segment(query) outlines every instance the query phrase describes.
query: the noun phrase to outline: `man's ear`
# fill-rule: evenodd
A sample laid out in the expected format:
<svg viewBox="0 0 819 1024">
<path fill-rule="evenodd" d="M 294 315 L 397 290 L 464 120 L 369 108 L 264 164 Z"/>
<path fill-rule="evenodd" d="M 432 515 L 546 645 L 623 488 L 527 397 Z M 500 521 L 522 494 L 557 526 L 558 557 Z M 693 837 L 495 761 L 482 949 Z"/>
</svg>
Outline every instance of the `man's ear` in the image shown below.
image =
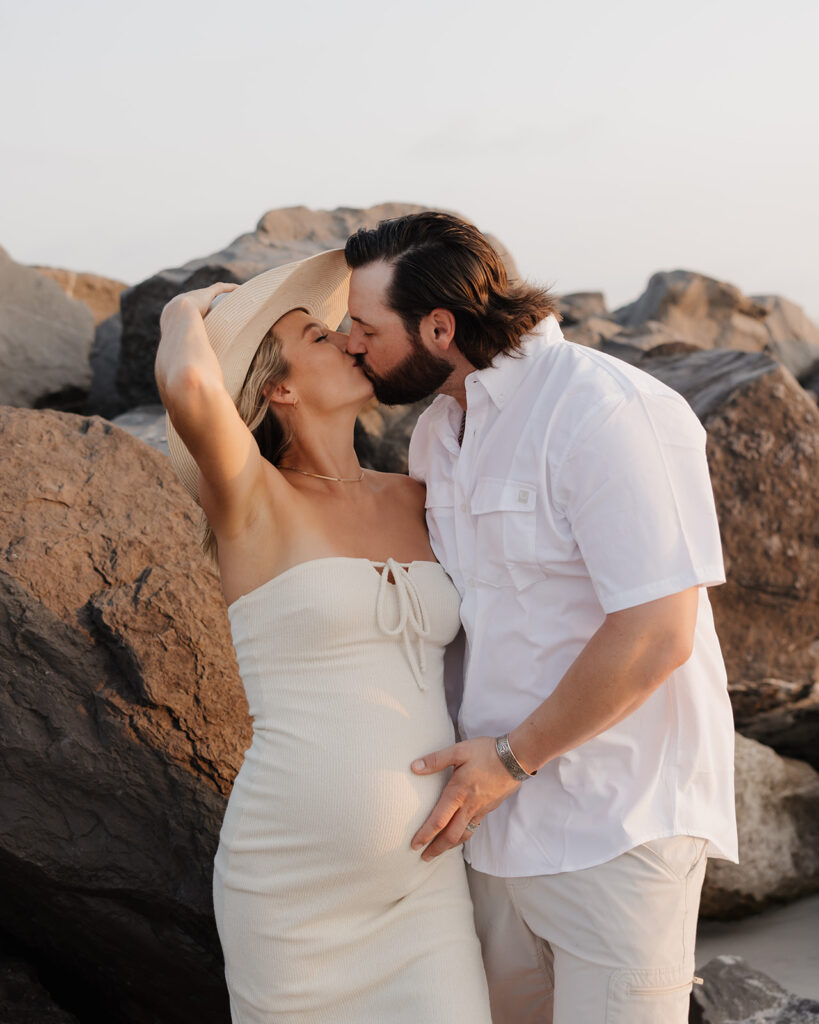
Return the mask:
<svg viewBox="0 0 819 1024">
<path fill-rule="evenodd" d="M 448 351 L 454 342 L 456 325 L 454 314 L 449 309 L 439 308 L 433 310 L 419 322 L 419 331 L 423 340 L 443 353 Z"/>
</svg>

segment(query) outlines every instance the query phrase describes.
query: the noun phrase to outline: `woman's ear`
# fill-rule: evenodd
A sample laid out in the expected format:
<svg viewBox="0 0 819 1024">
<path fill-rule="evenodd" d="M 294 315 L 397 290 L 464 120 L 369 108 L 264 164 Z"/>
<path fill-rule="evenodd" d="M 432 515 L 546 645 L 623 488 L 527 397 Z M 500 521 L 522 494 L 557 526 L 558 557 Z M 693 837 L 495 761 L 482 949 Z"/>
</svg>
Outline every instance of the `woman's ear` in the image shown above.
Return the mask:
<svg viewBox="0 0 819 1024">
<path fill-rule="evenodd" d="M 286 384 L 282 383 L 264 392 L 267 401 L 281 405 L 289 405 L 295 407 L 299 401 L 295 391 Z"/>
</svg>

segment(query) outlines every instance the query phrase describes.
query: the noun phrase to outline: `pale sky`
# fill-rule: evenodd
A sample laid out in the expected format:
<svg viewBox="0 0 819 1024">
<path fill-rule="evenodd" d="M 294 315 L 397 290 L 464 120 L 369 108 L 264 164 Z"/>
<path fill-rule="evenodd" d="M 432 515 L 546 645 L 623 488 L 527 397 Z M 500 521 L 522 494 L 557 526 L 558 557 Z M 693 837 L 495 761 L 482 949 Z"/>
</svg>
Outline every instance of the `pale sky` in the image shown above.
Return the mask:
<svg viewBox="0 0 819 1024">
<path fill-rule="evenodd" d="M 651 0 L 552 3 L 547 0 L 448 0 L 313 2 L 177 0 L 0 0 L 0 175 L 0 243 L 17 260 L 91 271 L 134 283 L 161 269 L 216 250 L 253 226 L 267 209 L 298 204 L 323 209 L 399 200 L 458 210 L 506 243 L 525 275 L 566 291 L 603 289 L 612 308 L 637 297 L 654 270 L 687 268 L 730 281 L 747 293 L 778 292 L 801 304 L 819 322 L 816 245 L 819 238 L 819 0 L 699 0 L 682 4 Z"/>
</svg>

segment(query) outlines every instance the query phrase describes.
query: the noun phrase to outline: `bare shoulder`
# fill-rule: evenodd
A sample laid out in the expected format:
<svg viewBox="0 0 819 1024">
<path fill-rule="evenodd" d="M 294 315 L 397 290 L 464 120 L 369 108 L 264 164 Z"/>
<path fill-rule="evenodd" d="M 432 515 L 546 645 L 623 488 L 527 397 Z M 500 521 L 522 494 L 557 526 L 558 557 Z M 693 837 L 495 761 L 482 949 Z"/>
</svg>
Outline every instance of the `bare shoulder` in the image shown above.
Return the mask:
<svg viewBox="0 0 819 1024">
<path fill-rule="evenodd" d="M 405 474 L 397 473 L 386 473 L 371 471 L 374 484 L 380 488 L 385 497 L 393 501 L 399 501 L 406 507 L 419 510 L 423 513 L 425 505 L 426 489 L 423 484 Z"/>
</svg>

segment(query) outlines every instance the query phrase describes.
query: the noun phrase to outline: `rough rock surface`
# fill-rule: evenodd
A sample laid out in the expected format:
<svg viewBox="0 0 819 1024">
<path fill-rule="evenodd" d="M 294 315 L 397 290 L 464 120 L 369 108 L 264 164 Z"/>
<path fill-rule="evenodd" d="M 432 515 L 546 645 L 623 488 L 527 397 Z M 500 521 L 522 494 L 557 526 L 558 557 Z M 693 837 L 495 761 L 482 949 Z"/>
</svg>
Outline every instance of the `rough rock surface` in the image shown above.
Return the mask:
<svg viewBox="0 0 819 1024">
<path fill-rule="evenodd" d="M 819 1002 L 790 994 L 767 975 L 750 967 L 739 956 L 719 956 L 699 971 L 704 984 L 693 986 L 689 1024 L 819 1024 Z"/>
<path fill-rule="evenodd" d="M 82 404 L 91 382 L 89 356 L 94 336 L 93 316 L 85 305 L 67 297 L 58 284 L 32 268 L 17 263 L 0 247 L 0 405 L 28 406 L 41 405 L 77 406 Z"/>
<path fill-rule="evenodd" d="M 708 433 L 708 455 L 721 529 L 728 583 L 710 591 L 728 675 L 737 728 L 746 735 L 763 741 L 784 755 L 805 759 L 819 769 L 819 499 L 819 408 L 787 371 L 782 368 L 763 374 L 739 389 L 704 420 Z"/>
<path fill-rule="evenodd" d="M 270 268 L 307 257 L 327 249 L 343 246 L 349 234 L 361 227 L 375 226 L 381 220 L 426 209 L 413 204 L 385 203 L 365 209 L 343 207 L 332 211 L 314 211 L 302 206 L 273 210 L 264 215 L 253 232 L 242 235 L 220 252 L 188 262 L 182 267 L 164 270 L 123 293 L 122 298 L 123 331 L 118 374 L 118 385 L 125 407 L 156 402 L 158 398 L 153 377 L 153 361 L 159 334 L 158 324 L 162 307 L 176 294 L 222 280 L 240 283 Z M 489 236 L 504 260 L 511 276 L 517 276 L 517 270 L 507 251 L 497 240 Z"/>
<path fill-rule="evenodd" d="M 21 958 L 4 954 L 0 950 L 0 1019 L 3 1024 L 78 1024 L 77 1018 L 56 1004 L 47 990 L 43 987 L 31 965 Z"/>
<path fill-rule="evenodd" d="M 99 275 L 43 266 L 33 266 L 34 269 L 57 283 L 68 297 L 84 303 L 93 314 L 95 327 L 109 317 L 119 312 L 121 292 L 127 287 L 125 283 Z"/>
<path fill-rule="evenodd" d="M 724 860 L 709 859 L 702 896 L 701 916 L 725 919 L 745 916 L 777 901 L 789 901 L 819 890 L 819 774 L 806 763 L 781 757 L 768 747 L 737 734 L 735 756 L 737 813 L 740 863 L 736 865 Z"/>
<path fill-rule="evenodd" d="M 228 1020 L 220 950 L 212 915 L 212 860 L 229 790 L 252 733 L 235 663 L 224 604 L 214 572 L 206 565 L 195 541 L 198 513 L 163 456 L 102 419 L 0 408 L 0 445 L 5 455 L 0 493 L 0 930 L 76 977 L 78 985 L 97 993 L 110 1020 L 223 1023 Z"/>
</svg>

